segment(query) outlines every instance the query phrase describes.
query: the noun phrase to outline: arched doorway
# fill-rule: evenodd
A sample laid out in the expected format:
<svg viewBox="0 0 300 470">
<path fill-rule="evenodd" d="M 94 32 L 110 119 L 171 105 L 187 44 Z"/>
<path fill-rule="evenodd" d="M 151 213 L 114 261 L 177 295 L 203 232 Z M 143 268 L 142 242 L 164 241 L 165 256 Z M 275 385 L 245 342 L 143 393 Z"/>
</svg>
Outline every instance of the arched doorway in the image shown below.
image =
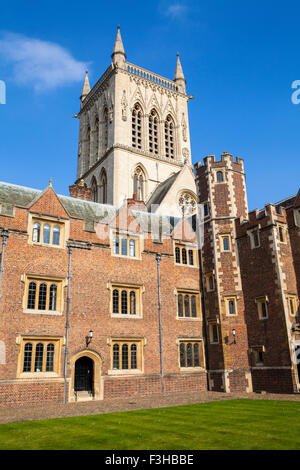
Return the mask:
<svg viewBox="0 0 300 470">
<path fill-rule="evenodd" d="M 94 391 L 93 382 L 94 384 L 94 361 L 90 358 L 86 356 L 78 358 L 75 364 L 74 389 L 75 392 L 88 392 L 88 394 L 93 395 Z"/>
<path fill-rule="evenodd" d="M 99 400 L 103 400 L 103 378 L 101 375 L 102 362 L 103 362 L 101 355 L 95 351 L 87 349 L 78 352 L 71 357 L 70 362 L 71 374 L 69 384 L 69 401 L 72 402 L 76 401 Z"/>
</svg>

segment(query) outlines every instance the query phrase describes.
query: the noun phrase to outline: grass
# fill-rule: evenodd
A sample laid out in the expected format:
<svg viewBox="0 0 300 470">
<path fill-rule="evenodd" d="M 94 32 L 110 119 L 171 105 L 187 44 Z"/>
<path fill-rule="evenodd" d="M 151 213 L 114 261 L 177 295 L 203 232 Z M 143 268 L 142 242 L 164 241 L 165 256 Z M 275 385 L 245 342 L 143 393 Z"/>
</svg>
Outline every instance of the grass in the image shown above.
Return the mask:
<svg viewBox="0 0 300 470">
<path fill-rule="evenodd" d="M 19 450 L 72 450 L 76 449 L 85 450 L 215 450 L 261 450 L 293 450 L 300 449 L 300 402 L 260 400 L 249 400 L 245 399 L 154 409 L 67 418 L 63 418 L 16 423 L 0 424 L 0 449 Z"/>
</svg>

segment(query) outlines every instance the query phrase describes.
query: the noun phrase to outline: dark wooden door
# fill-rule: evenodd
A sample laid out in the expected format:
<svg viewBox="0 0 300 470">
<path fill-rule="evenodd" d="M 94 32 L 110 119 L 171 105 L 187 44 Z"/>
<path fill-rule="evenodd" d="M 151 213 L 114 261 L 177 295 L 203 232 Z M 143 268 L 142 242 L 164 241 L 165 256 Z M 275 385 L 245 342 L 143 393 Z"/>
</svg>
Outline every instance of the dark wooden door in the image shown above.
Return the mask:
<svg viewBox="0 0 300 470">
<path fill-rule="evenodd" d="M 93 392 L 93 385 L 94 363 L 90 358 L 86 357 L 81 357 L 76 361 L 75 366 L 75 372 L 74 391 L 86 391 Z"/>
</svg>

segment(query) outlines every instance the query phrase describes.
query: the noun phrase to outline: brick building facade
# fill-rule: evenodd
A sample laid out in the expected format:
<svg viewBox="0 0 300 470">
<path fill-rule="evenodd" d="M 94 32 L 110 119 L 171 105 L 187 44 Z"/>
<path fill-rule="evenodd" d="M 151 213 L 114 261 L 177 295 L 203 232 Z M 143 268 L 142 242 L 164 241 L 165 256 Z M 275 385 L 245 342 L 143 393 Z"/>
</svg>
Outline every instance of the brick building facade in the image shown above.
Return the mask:
<svg viewBox="0 0 300 470">
<path fill-rule="evenodd" d="M 34 403 L 90 400 L 207 390 L 224 391 L 262 391 L 290 393 L 299 391 L 300 371 L 297 361 L 300 349 L 299 299 L 300 279 L 300 193 L 277 204 L 269 204 L 261 211 L 248 212 L 243 160 L 224 152 L 219 161 L 210 155 L 192 169 L 188 125 L 186 83 L 178 56 L 173 82 L 127 62 L 119 29 L 111 65 L 91 90 L 86 74 L 81 99 L 77 181 L 69 187 L 70 197 L 57 195 L 51 184 L 43 191 L 0 182 L 0 231 L 1 249 L 0 284 L 0 406 L 18 406 Z"/>
</svg>

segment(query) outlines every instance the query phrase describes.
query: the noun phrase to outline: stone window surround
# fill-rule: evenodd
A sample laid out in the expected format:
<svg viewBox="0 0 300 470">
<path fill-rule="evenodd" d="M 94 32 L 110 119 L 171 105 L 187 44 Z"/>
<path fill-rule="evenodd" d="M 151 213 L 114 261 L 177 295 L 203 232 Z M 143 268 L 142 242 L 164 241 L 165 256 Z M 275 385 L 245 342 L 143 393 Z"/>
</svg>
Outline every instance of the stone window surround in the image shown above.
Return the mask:
<svg viewBox="0 0 300 470">
<path fill-rule="evenodd" d="M 257 306 L 259 319 L 261 320 L 265 320 L 268 319 L 268 307 L 269 299 L 267 295 L 263 295 L 255 298 L 255 302 Z M 263 316 L 262 307 L 262 303 L 265 303 L 266 309 L 266 316 Z"/>
<path fill-rule="evenodd" d="M 143 318 L 143 306 L 142 297 L 145 290 L 145 286 L 141 284 L 136 284 L 120 282 L 115 282 L 109 281 L 107 284 L 107 288 L 110 292 L 110 306 L 109 310 L 111 318 L 117 318 L 137 320 Z M 130 302 L 130 298 L 129 293 L 130 291 L 134 291 L 136 295 L 136 315 L 128 313 L 127 314 L 117 313 L 113 313 L 113 293 L 114 289 L 118 289 L 119 291 L 126 290 L 128 298 L 128 302 Z M 119 301 L 119 306 L 121 302 L 121 295 Z"/>
<path fill-rule="evenodd" d="M 63 219 L 59 217 L 55 217 L 43 215 L 40 213 L 28 213 L 28 220 L 27 229 L 29 237 L 28 238 L 28 243 L 32 245 L 40 245 L 53 248 L 60 249 L 66 247 L 66 243 L 69 237 L 70 227 L 70 221 L 66 219 Z M 36 242 L 32 240 L 33 230 L 33 226 L 35 222 L 39 222 L 41 225 L 47 223 L 51 226 L 58 225 L 60 228 L 60 241 L 59 245 L 55 245 L 50 243 Z M 41 239 L 42 237 L 42 228 L 41 230 Z"/>
<path fill-rule="evenodd" d="M 176 297 L 177 310 L 176 311 L 176 320 L 191 321 L 201 321 L 202 319 L 201 299 L 201 295 L 199 290 L 190 289 L 182 288 L 174 288 L 174 293 Z M 179 316 L 178 307 L 178 297 L 180 293 L 184 298 L 185 293 L 186 294 L 190 296 L 195 295 L 196 297 L 196 317 L 192 317 L 192 316 L 188 317 L 184 316 Z M 184 310 L 184 299 L 183 300 L 183 312 Z"/>
<path fill-rule="evenodd" d="M 260 238 L 260 233 L 261 225 L 259 224 L 254 227 L 248 230 L 247 231 L 247 235 L 249 236 L 250 240 L 250 245 L 251 249 L 255 249 L 261 247 Z M 254 240 L 254 236 L 256 232 L 258 236 L 258 245 L 255 245 Z"/>
<path fill-rule="evenodd" d="M 119 337 L 109 337 L 107 340 L 107 344 L 110 349 L 110 363 L 111 369 L 107 370 L 108 375 L 118 376 L 118 375 L 122 376 L 137 375 L 144 374 L 144 355 L 143 351 L 147 343 L 146 339 L 143 337 Z M 114 344 L 118 344 L 122 346 L 124 344 L 137 344 L 137 369 L 113 369 L 113 348 Z M 122 356 L 122 352 L 120 352 L 120 356 Z"/>
<path fill-rule="evenodd" d="M 24 284 L 24 291 L 22 307 L 23 307 L 23 313 L 29 314 L 52 315 L 62 315 L 64 307 L 64 288 L 67 284 L 67 279 L 62 277 L 46 276 L 28 273 L 22 275 L 21 280 Z M 57 298 L 56 302 L 57 308 L 54 312 L 54 310 L 29 309 L 27 308 L 28 294 L 28 289 L 30 282 L 36 282 L 37 284 L 44 283 L 48 286 L 54 283 L 57 287 Z M 37 300 L 39 294 L 37 288 L 36 293 Z M 48 294 L 46 302 L 49 303 Z M 49 290 L 47 287 L 47 292 Z"/>
</svg>

